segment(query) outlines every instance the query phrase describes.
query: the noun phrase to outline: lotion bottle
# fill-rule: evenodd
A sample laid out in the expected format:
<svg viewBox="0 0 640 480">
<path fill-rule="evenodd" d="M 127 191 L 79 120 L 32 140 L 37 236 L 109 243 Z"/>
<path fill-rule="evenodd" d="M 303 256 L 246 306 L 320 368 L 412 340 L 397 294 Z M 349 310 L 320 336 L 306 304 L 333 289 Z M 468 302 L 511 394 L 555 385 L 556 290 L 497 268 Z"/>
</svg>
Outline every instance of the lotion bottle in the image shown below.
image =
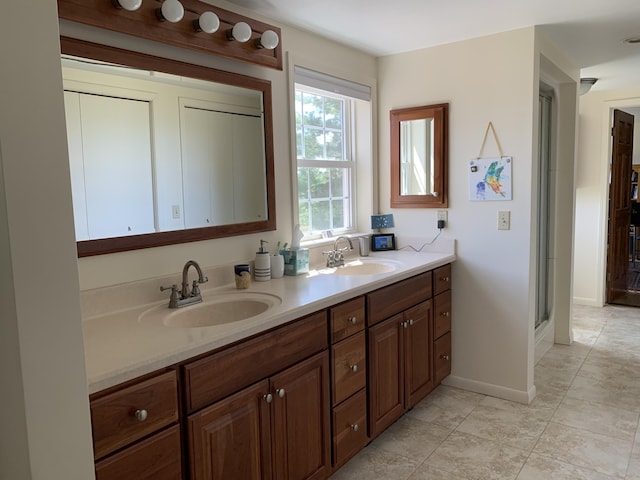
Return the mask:
<svg viewBox="0 0 640 480">
<path fill-rule="evenodd" d="M 256 254 L 254 266 L 254 275 L 256 281 L 267 281 L 271 279 L 270 257 L 269 252 L 264 249 L 264 244 L 269 242 L 260 239 L 260 246 L 259 250 Z"/>
</svg>

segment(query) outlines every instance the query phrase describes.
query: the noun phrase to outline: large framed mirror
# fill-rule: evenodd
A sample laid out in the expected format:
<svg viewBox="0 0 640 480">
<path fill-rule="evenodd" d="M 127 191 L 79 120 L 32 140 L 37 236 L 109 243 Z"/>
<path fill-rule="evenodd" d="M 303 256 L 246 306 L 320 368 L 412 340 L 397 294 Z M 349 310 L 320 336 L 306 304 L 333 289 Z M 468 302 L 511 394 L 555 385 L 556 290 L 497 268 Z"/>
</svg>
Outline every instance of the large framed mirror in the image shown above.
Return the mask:
<svg viewBox="0 0 640 480">
<path fill-rule="evenodd" d="M 274 230 L 276 226 L 271 85 L 268 81 L 70 38 L 61 37 L 63 79 L 76 236 L 79 257 Z"/>
<path fill-rule="evenodd" d="M 391 199 L 390 204 L 392 208 L 448 208 L 448 104 L 433 105 L 391 110 L 390 114 L 391 174 Z"/>
</svg>

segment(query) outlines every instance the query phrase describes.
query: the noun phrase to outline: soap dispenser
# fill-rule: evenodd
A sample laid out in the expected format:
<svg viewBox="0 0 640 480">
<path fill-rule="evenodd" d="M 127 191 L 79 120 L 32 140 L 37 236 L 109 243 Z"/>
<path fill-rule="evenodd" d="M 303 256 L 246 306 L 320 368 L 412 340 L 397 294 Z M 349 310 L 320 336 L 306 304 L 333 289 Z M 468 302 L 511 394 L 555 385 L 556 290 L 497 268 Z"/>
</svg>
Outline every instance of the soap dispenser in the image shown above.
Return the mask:
<svg viewBox="0 0 640 480">
<path fill-rule="evenodd" d="M 260 240 L 260 246 L 259 250 L 256 254 L 254 268 L 254 275 L 256 281 L 267 281 L 271 279 L 270 257 L 269 252 L 265 250 L 264 245 L 268 241 Z"/>
</svg>

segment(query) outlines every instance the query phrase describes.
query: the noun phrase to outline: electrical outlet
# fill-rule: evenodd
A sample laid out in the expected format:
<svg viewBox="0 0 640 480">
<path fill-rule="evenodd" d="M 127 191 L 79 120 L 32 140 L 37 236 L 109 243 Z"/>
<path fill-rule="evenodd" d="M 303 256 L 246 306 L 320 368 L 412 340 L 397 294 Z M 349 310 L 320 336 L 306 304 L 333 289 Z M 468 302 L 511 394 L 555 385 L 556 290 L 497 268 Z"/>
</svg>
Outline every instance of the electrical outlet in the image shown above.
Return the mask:
<svg viewBox="0 0 640 480">
<path fill-rule="evenodd" d="M 172 205 L 172 218 L 175 219 L 180 219 L 180 205 Z"/>
<path fill-rule="evenodd" d="M 510 211 L 498 211 L 498 230 L 509 230 L 510 228 Z"/>
<path fill-rule="evenodd" d="M 448 214 L 447 210 L 438 210 L 437 213 L 437 219 L 438 221 L 442 220 L 443 221 L 446 223 L 448 219 Z"/>
</svg>

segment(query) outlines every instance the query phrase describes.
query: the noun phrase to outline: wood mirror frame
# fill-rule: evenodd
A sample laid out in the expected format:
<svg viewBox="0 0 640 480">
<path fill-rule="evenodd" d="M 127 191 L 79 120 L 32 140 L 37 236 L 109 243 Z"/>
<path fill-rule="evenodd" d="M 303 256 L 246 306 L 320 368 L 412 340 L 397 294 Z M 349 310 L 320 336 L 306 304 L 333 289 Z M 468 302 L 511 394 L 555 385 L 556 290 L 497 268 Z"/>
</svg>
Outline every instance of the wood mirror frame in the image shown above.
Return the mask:
<svg viewBox="0 0 640 480">
<path fill-rule="evenodd" d="M 81 241 L 77 242 L 78 256 L 82 257 L 211 239 L 276 230 L 276 224 L 274 158 L 271 81 L 264 80 L 196 65 L 75 39 L 61 37 L 61 53 L 108 62 L 127 65 L 143 69 L 152 70 L 262 91 L 264 114 L 265 154 L 267 205 L 267 219 L 260 221 L 152 233 Z"/>
<path fill-rule="evenodd" d="M 392 110 L 390 114 L 391 174 L 391 192 L 390 207 L 395 208 L 448 208 L 448 103 Z M 401 194 L 401 126 L 402 122 L 429 119 L 434 120 L 433 129 L 433 191 L 420 195 Z"/>
</svg>

